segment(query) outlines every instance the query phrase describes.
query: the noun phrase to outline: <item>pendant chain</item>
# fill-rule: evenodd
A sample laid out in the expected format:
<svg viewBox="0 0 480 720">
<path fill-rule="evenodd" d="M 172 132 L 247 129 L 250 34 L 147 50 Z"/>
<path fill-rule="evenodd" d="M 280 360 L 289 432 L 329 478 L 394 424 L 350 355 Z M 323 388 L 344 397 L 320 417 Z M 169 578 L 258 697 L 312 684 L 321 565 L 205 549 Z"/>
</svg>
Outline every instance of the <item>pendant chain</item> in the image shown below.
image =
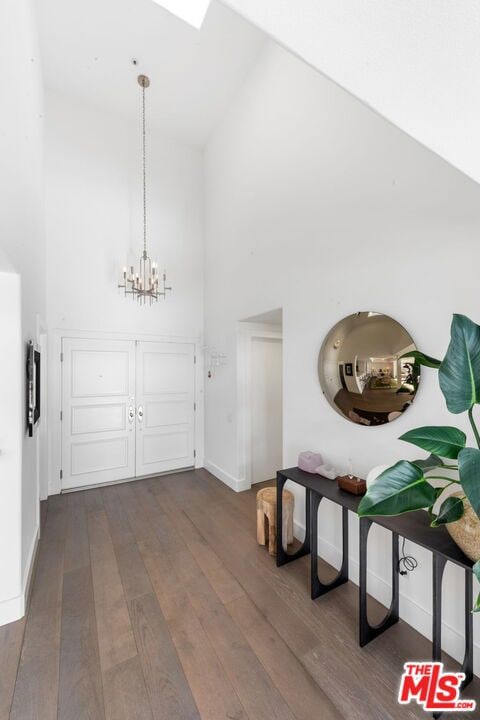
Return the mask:
<svg viewBox="0 0 480 720">
<path fill-rule="evenodd" d="M 143 146 L 143 213 L 144 249 L 144 253 L 146 256 L 146 131 L 145 108 L 145 83 L 143 83 L 142 88 L 142 124 Z"/>
</svg>

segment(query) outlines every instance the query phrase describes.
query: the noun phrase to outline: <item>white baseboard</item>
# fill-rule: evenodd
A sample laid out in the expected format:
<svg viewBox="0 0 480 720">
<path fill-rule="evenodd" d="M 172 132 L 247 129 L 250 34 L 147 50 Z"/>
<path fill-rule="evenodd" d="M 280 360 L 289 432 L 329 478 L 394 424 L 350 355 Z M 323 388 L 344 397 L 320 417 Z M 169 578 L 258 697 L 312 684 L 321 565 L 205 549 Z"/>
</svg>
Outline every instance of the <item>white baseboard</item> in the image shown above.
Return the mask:
<svg viewBox="0 0 480 720">
<path fill-rule="evenodd" d="M 403 592 L 400 585 L 400 617 L 421 634 L 431 640 L 432 626 L 432 614 L 431 610 L 421 605 L 410 598 Z M 445 622 L 442 625 L 442 649 L 458 661 L 462 663 L 465 650 L 464 634 Z M 368 575 L 368 590 L 369 594 L 384 605 L 388 607 L 391 601 L 391 585 L 381 577 L 369 570 Z M 341 550 L 323 538 L 319 536 L 318 541 L 318 552 L 320 557 L 338 569 L 341 565 L 342 555 Z M 358 559 L 349 555 L 349 579 L 358 585 L 359 579 L 359 564 Z M 480 646 L 474 642 L 474 666 L 476 675 L 480 677 Z M 294 533 L 296 537 L 305 537 L 305 526 L 295 521 L 294 525 Z M 413 658 L 420 660 L 429 658 Z M 399 581 L 402 585 L 402 577 Z"/>
<path fill-rule="evenodd" d="M 22 618 L 25 612 L 25 601 L 23 593 L 20 595 L 0 602 L 0 626 L 2 626 Z"/>
<path fill-rule="evenodd" d="M 38 527 L 32 540 L 22 582 L 22 591 L 19 595 L 0 602 L 0 626 L 13 622 L 23 617 L 26 611 L 34 569 L 40 533 Z"/>
<path fill-rule="evenodd" d="M 213 463 L 205 459 L 203 467 L 237 493 L 250 489 L 251 485 L 246 479 L 237 479 Z"/>
<path fill-rule="evenodd" d="M 40 527 L 38 526 L 33 536 L 22 582 L 22 593 L 24 597 L 24 602 L 25 608 L 28 603 L 33 576 L 40 537 Z"/>
</svg>

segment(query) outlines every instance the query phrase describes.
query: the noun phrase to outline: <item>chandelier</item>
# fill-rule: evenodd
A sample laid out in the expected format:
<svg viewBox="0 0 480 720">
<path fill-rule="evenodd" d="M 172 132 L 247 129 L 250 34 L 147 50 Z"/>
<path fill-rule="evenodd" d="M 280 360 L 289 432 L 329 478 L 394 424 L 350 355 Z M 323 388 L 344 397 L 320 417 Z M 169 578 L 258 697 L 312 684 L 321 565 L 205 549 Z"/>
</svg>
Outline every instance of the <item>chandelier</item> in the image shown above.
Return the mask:
<svg viewBox="0 0 480 720">
<path fill-rule="evenodd" d="M 150 305 L 161 297 L 165 298 L 167 292 L 173 288 L 166 286 L 166 272 L 164 271 L 160 280 L 158 268 L 158 264 L 151 260 L 147 252 L 147 228 L 146 216 L 147 212 L 146 201 L 146 132 L 145 109 L 145 90 L 151 85 L 148 77 L 140 74 L 137 79 L 142 89 L 142 114 L 143 168 L 143 252 L 140 258 L 138 273 L 133 266 L 123 268 L 123 282 L 117 286 L 123 289 L 125 296 L 130 295 L 138 300 L 140 304 L 145 304 L 148 300 Z"/>
</svg>

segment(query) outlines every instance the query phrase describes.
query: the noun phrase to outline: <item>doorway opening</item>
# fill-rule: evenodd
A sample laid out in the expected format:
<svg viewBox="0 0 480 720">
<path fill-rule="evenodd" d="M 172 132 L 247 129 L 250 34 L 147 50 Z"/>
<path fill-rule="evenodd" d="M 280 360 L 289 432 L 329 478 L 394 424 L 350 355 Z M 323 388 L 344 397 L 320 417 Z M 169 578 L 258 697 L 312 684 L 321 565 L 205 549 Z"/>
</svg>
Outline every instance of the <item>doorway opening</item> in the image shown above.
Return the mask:
<svg viewBox="0 0 480 720">
<path fill-rule="evenodd" d="M 239 322 L 239 388 L 240 422 L 239 426 L 241 465 L 241 476 L 245 478 L 247 486 L 275 479 L 277 470 L 283 466 L 283 352 L 282 309 L 278 309 L 247 318 Z"/>
</svg>

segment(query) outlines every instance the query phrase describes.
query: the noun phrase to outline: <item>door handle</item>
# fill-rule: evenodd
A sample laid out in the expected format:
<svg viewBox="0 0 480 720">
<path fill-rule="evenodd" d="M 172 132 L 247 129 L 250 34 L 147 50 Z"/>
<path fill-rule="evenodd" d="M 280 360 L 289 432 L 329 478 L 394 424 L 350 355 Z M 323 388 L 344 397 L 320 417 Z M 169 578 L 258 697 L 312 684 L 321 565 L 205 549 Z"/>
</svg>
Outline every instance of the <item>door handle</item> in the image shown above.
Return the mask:
<svg viewBox="0 0 480 720">
<path fill-rule="evenodd" d="M 137 412 L 138 420 L 141 422 L 143 419 L 143 407 L 140 405 L 138 408 Z"/>
<path fill-rule="evenodd" d="M 130 423 L 133 423 L 135 414 L 133 406 L 130 406 L 128 412 L 128 419 Z"/>
</svg>

